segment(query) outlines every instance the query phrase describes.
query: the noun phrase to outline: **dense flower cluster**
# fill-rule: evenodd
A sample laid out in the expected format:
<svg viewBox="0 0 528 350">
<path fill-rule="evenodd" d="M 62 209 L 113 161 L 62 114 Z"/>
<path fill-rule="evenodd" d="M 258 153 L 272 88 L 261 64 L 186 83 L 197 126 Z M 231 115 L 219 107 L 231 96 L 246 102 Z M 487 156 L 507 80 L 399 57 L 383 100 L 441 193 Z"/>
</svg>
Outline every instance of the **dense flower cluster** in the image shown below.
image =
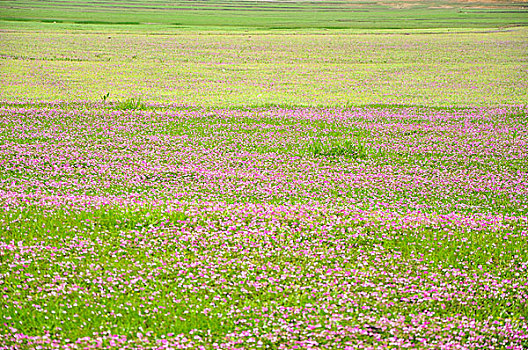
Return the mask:
<svg viewBox="0 0 528 350">
<path fill-rule="evenodd" d="M 0 268 L 1 313 L 0 344 L 7 347 L 56 348 L 199 348 L 352 349 L 363 348 L 520 349 L 528 345 L 528 171 L 528 128 L 524 122 L 527 107 L 447 109 L 405 108 L 326 108 L 188 109 L 165 105 L 149 106 L 144 110 L 120 110 L 109 104 L 29 104 L 10 102 L 0 107 L 0 199 L 1 209 Z"/>
</svg>

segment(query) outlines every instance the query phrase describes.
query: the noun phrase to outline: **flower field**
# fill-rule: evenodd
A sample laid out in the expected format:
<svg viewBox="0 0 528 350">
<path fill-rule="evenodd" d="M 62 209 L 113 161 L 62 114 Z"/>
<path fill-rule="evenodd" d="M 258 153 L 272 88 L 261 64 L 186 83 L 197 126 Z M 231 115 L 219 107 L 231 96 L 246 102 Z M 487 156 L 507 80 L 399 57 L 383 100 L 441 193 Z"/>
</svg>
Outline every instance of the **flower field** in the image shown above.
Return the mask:
<svg viewBox="0 0 528 350">
<path fill-rule="evenodd" d="M 142 31 L 129 33 L 107 28 L 60 30 L 44 25 L 35 30 L 0 30 L 1 99 L 9 101 L 99 101 L 101 96 L 110 93 L 111 101 L 142 97 L 146 101 L 202 108 L 263 107 L 271 105 L 336 107 L 394 104 L 452 107 L 483 107 L 526 104 L 528 100 L 528 81 L 526 68 L 528 60 L 528 26 L 512 29 L 480 31 L 463 29 L 378 32 L 356 32 L 311 30 L 303 32 L 281 31 L 224 31 L 206 32 L 168 30 L 152 33 Z"/>
<path fill-rule="evenodd" d="M 361 349 L 528 350 L 528 0 L 436 0 L 432 1 L 300 0 L 247 1 L 243 0 L 62 0 L 58 1 L 0 0 L 0 350 L 76 349 L 282 349 Z"/>
<path fill-rule="evenodd" d="M 297 107 L 205 108 L 156 103 L 3 101 L 0 110 L 0 222 L 2 233 L 0 240 L 0 345 L 5 348 L 226 349 L 369 349 L 402 348 L 465 349 L 522 349 L 528 346 L 528 134 L 526 105 L 495 107 L 438 108 L 371 105 L 366 107 Z"/>
</svg>

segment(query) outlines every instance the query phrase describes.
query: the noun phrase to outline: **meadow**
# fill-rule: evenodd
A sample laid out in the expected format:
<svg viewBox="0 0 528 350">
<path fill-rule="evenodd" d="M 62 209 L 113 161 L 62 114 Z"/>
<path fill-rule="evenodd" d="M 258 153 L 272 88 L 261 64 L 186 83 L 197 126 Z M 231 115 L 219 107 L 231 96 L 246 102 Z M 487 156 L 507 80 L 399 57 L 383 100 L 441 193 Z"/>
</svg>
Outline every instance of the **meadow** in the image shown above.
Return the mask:
<svg viewBox="0 0 528 350">
<path fill-rule="evenodd" d="M 5 30 L 0 41 L 2 72 L 2 95 L 5 100 L 80 101 L 99 101 L 101 96 L 110 93 L 110 100 L 118 101 L 133 98 L 149 101 L 199 107 L 253 107 L 273 105 L 339 107 L 378 104 L 395 104 L 454 107 L 513 105 L 528 102 L 528 87 L 526 68 L 528 57 L 528 31 L 525 27 L 474 32 L 465 30 L 428 30 L 354 33 L 347 31 L 326 32 L 314 29 L 307 32 L 226 32 L 222 30 L 206 32 L 136 33 L 109 32 L 103 25 L 102 30 L 60 31 L 48 29 L 51 24 L 44 24 L 40 31 Z"/>
<path fill-rule="evenodd" d="M 436 2 L 411 4 L 362 2 L 200 2 L 152 1 L 146 10 L 141 2 L 30 1 L 0 2 L 0 349 L 392 349 L 525 349 L 528 345 L 528 30 L 523 24 L 524 3 Z M 145 11 L 158 13 L 157 22 L 149 24 Z M 241 23 L 230 23 L 235 16 L 246 17 Z"/>
<path fill-rule="evenodd" d="M 505 1 L 487 0 L 375 1 L 370 0 L 302 1 L 214 0 L 199 1 L 189 0 L 152 0 L 148 1 L 120 0 L 58 0 L 50 1 L 28 0 L 3 0 L 0 4 L 0 20 L 22 23 L 51 23 L 57 26 L 70 24 L 127 26 L 127 31 L 145 29 L 151 33 L 153 25 L 159 25 L 166 29 L 175 28 L 179 30 L 190 28 L 194 30 L 201 27 L 221 28 L 225 30 L 256 29 L 374 29 L 474 28 L 491 28 L 528 25 L 526 0 Z"/>
</svg>

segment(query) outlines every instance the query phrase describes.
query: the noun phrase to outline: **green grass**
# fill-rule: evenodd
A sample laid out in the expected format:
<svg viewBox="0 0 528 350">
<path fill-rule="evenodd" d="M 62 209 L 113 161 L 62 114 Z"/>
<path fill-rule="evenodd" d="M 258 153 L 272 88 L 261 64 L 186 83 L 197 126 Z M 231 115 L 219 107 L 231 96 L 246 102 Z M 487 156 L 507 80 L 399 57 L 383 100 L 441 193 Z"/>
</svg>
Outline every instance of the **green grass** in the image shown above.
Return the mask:
<svg viewBox="0 0 528 350">
<path fill-rule="evenodd" d="M 358 159 L 365 159 L 369 156 L 369 152 L 367 150 L 363 145 L 355 143 L 349 140 L 340 140 L 329 142 L 323 142 L 320 140 L 316 140 L 309 144 L 307 149 L 309 154 L 316 156 L 329 157 L 340 157 Z"/>
<path fill-rule="evenodd" d="M 125 110 L 145 110 L 147 109 L 147 105 L 143 102 L 142 103 L 141 98 L 130 98 L 120 101 L 118 101 L 115 107 L 116 109 Z M 103 100 L 106 102 L 106 99 Z"/>
<path fill-rule="evenodd" d="M 62 24 L 67 23 L 87 25 L 136 25 L 153 22 L 162 26 L 243 28 L 280 29 L 325 28 L 330 29 L 379 29 L 454 28 L 486 28 L 510 25 L 528 24 L 525 8 L 521 2 L 495 3 L 483 1 L 479 3 L 470 4 L 454 1 L 419 2 L 401 7 L 394 4 L 361 1 L 347 2 L 305 2 L 213 1 L 197 2 L 179 1 L 167 2 L 157 1 L 146 4 L 128 1 L 103 1 L 96 4 L 86 1 L 45 2 L 30 0 L 23 1 L 3 1 L 0 6 L 0 19 L 8 21 L 25 21 Z M 488 10 L 489 6 L 500 7 Z M 479 6 L 485 9 L 474 9 Z"/>
<path fill-rule="evenodd" d="M 262 332 L 280 331 L 285 323 L 311 322 L 332 331 L 345 326 L 364 327 L 366 314 L 374 319 L 407 317 L 404 328 L 413 323 L 413 315 L 428 315 L 426 321 L 443 323 L 466 317 L 476 322 L 471 331 L 509 341 L 508 334 L 495 336 L 481 324 L 511 322 L 515 329 L 522 328 L 528 315 L 525 296 L 527 244 L 526 237 L 526 192 L 497 187 L 485 193 L 465 190 L 468 185 L 477 185 L 482 174 L 491 174 L 500 179 L 516 177 L 511 163 L 526 169 L 526 158 L 507 161 L 482 149 L 477 162 L 454 148 L 445 152 L 389 151 L 394 144 L 432 145 L 435 137 L 459 141 L 463 147 L 493 136 L 504 149 L 509 139 L 524 136 L 525 109 L 491 110 L 376 105 L 352 110 L 358 114 L 341 119 L 346 111 L 285 109 L 270 105 L 255 110 L 175 109 L 164 107 L 133 109 L 142 102 L 137 98 L 122 104 L 105 94 L 110 101 L 52 104 L 1 104 L 4 121 L 0 136 L 5 145 L 0 161 L 12 167 L 0 177 L 3 193 L 28 194 L 18 203 L 0 210 L 1 240 L 0 268 L 9 272 L 1 287 L 7 301 L 3 315 L 10 326 L 29 336 L 45 334 L 61 342 L 101 336 L 109 347 L 108 333 L 127 336 L 129 340 L 171 338 L 170 333 L 204 337 L 206 344 L 225 341 L 230 333 L 257 329 Z M 122 198 L 122 204 L 55 205 L 55 199 L 116 198 Z M 290 193 L 258 198 L 254 187 L 266 188 L 271 183 Z M 439 338 L 452 332 L 434 324 L 424 329 Z M 379 335 L 388 340 L 398 328 L 393 325 Z M 498 125 L 492 132 L 476 133 L 478 126 Z M 273 349 L 289 340 L 280 338 L 269 343 Z M 314 333 L 307 336 L 323 343 L 329 340 Z M 472 178 L 449 179 L 462 171 Z M 220 203 L 204 201 L 212 192 Z M 44 202 L 30 196 L 39 190 L 37 195 L 50 198 Z M 364 337 L 367 344 L 378 344 L 374 337 Z M 347 318 L 329 321 L 329 314 Z M 380 202 L 392 204 L 391 208 L 375 206 Z M 267 310 L 285 314 L 273 318 Z M 400 338 L 416 336 L 402 332 Z M 514 150 L 525 150 L 519 142 Z M 203 176 L 204 169 L 215 177 Z M 412 183 L 425 180 L 423 187 Z M 444 114 L 451 118 L 435 120 Z M 312 311 L 290 312 L 302 308 Z"/>
<path fill-rule="evenodd" d="M 38 219 L 39 229 L 32 224 L 24 226 L 40 240 L 45 238 L 48 246 L 63 247 L 71 240 L 91 240 L 101 242 L 90 249 L 88 256 L 80 251 L 62 252 L 41 252 L 38 259 L 23 273 L 39 277 L 40 285 L 54 285 L 53 277 L 70 270 L 62 261 L 76 261 L 75 268 L 79 275 L 69 276 L 69 283 L 83 288 L 81 294 L 74 291 L 54 297 L 43 291 L 35 302 L 54 314 L 38 312 L 29 317 L 31 306 L 23 301 L 27 297 L 25 289 L 17 292 L 24 309 L 16 314 L 12 308 L 4 314 L 22 323 L 25 334 L 39 334 L 46 329 L 54 337 L 73 339 L 93 336 L 94 330 L 103 330 L 135 337 L 137 332 L 150 332 L 152 337 L 174 333 L 202 332 L 211 331 L 213 339 L 238 329 L 232 320 L 215 314 L 206 316 L 197 311 L 204 308 L 204 300 L 216 294 L 229 299 L 214 306 L 215 312 L 225 315 L 234 304 L 237 308 L 250 310 L 242 316 L 247 319 L 259 318 L 260 314 L 254 311 L 264 307 L 294 307 L 316 303 L 322 299 L 340 299 L 339 289 L 300 291 L 286 295 L 272 290 L 260 291 L 251 289 L 246 293 L 235 290 L 225 294 L 214 282 L 206 288 L 181 288 L 178 270 L 163 270 L 156 281 L 143 281 L 122 290 L 101 289 L 88 280 L 107 279 L 106 271 L 123 271 L 131 281 L 148 266 L 154 270 L 161 262 L 169 260 L 186 265 L 195 260 L 195 267 L 189 266 L 184 272 L 197 274 L 203 271 L 197 258 L 210 260 L 209 253 L 217 245 L 207 237 L 203 237 L 199 246 L 190 241 L 186 250 L 177 236 L 163 236 L 159 228 L 162 223 L 169 227 L 185 227 L 189 230 L 214 221 L 218 228 L 222 226 L 222 213 L 201 215 L 193 220 L 183 213 L 161 214 L 150 212 L 157 219 L 146 219 L 145 214 L 153 208 L 126 209 L 119 208 L 79 213 L 52 213 L 53 219 L 37 214 L 25 207 L 25 212 L 2 217 L 3 223 L 16 217 L 17 223 L 28 223 Z M 388 253 L 402 254 L 399 263 L 408 262 L 389 271 L 394 274 L 415 275 L 425 266 L 429 274 L 443 275 L 445 269 L 465 271 L 475 279 L 486 279 L 483 273 L 492 274 L 502 273 L 501 279 L 518 279 L 517 256 L 526 254 L 526 243 L 521 234 L 522 226 L 515 226 L 510 240 L 504 240 L 502 231 L 477 233 L 473 231 L 469 234 L 462 228 L 445 229 L 425 227 L 404 230 L 391 234 L 374 217 L 357 224 L 336 225 L 329 233 L 333 239 L 318 249 L 322 254 L 334 251 L 334 242 L 347 251 L 345 261 L 341 255 L 323 261 L 302 255 L 294 256 L 288 254 L 268 255 L 264 260 L 259 250 L 246 250 L 242 253 L 224 252 L 220 261 L 231 261 L 222 270 L 222 278 L 235 281 L 249 268 L 245 264 L 267 264 L 294 267 L 307 273 L 320 266 L 338 266 L 342 269 L 357 269 L 366 273 L 373 262 L 365 261 L 365 266 L 358 266 L 351 252 L 360 257 L 362 251 L 376 251 L 381 246 Z M 409 315 L 427 311 L 434 312 L 436 317 L 463 316 L 478 320 L 528 317 L 527 311 L 520 300 L 485 298 L 485 291 L 469 291 L 474 297 L 478 297 L 478 307 L 458 301 L 407 303 L 399 299 L 409 297 L 405 292 L 391 293 L 391 299 L 398 300 L 388 308 L 382 300 L 367 297 L 357 300 L 373 314 L 382 315 L 386 313 Z M 279 230 L 274 239 L 266 242 L 268 250 L 280 249 L 283 242 L 309 242 L 317 237 L 316 233 L 309 234 L 304 222 L 305 232 L 285 234 Z M 371 287 L 355 286 L 354 293 L 374 293 L 375 287 L 387 283 L 385 277 L 373 275 L 367 280 Z M 225 241 L 223 247 L 252 246 L 252 241 L 237 236 Z M 341 231 L 341 227 L 345 228 L 362 229 L 363 237 L 353 238 Z M 275 218 L 265 224 L 273 227 L 278 223 L 284 229 L 296 223 Z M 145 255 L 148 244 L 165 240 L 164 250 L 154 250 Z M 145 316 L 144 308 L 152 309 L 152 303 L 169 314 L 159 313 Z M 451 277 L 448 282 L 464 285 L 466 278 Z M 2 286 L 9 294 L 18 288 L 8 282 Z M 321 216 L 317 222 L 321 225 L 329 225 L 335 217 L 326 219 Z M 0 255 L 0 262 L 11 261 L 12 255 Z M 347 310 L 350 315 L 358 315 L 363 310 Z M 516 289 L 507 287 L 501 293 L 514 293 Z M 15 241 L 23 237 L 31 243 L 32 237 L 12 236 Z M 47 232 L 54 225 L 61 228 L 58 232 Z M 328 315 L 321 312 L 320 318 L 323 323 Z M 307 279 L 313 283 L 318 281 L 317 276 Z M 114 294 L 111 299 L 104 298 L 104 294 Z M 297 321 L 298 315 L 291 315 L 291 321 Z M 149 234 L 144 234 L 149 227 L 155 229 Z M 34 283 L 30 280 L 26 284 L 35 289 Z M 187 284 L 199 287 L 191 280 L 187 280 Z M 255 238 L 255 245 L 264 243 Z M 174 252 L 179 252 L 179 256 L 174 260 Z M 272 276 L 281 277 L 279 271 Z M 504 231 L 511 234 L 511 228 Z M 486 266 L 482 272 L 480 265 Z"/>
<path fill-rule="evenodd" d="M 383 342 L 397 334 L 413 343 L 416 339 L 461 334 L 449 320 L 467 317 L 478 322 L 470 331 L 501 342 L 526 326 L 526 216 L 528 212 L 522 175 L 528 166 L 524 151 L 526 112 L 520 107 L 509 114 L 477 108 L 528 104 L 527 44 L 528 28 L 525 5 L 518 3 L 466 3 L 435 1 L 400 9 L 373 2 L 330 2 L 154 1 L 147 3 L 127 1 L 20 1 L 0 1 L 0 98 L 2 155 L 0 185 L 7 203 L 0 213 L 3 323 L 0 334 L 49 335 L 60 342 L 103 336 L 102 347 L 110 347 L 108 333 L 126 335 L 136 348 L 145 334 L 158 340 L 172 333 L 203 337 L 205 345 L 226 341 L 229 333 L 242 331 L 283 332 L 285 325 L 306 324 L 320 324 L 330 332 L 344 326 L 365 328 L 365 314 L 378 320 L 405 317 L 403 328 L 393 325 L 377 333 Z M 476 154 L 463 154 L 455 145 L 447 151 L 435 148 L 444 144 L 479 145 L 491 141 Z M 514 331 L 497 336 L 481 325 L 492 322 L 494 328 L 512 321 Z M 292 333 L 274 340 L 261 339 L 269 349 L 287 344 Z M 411 334 L 406 331 L 425 313 L 430 324 Z M 117 197 L 127 204 L 78 204 Z M 309 337 L 323 344 L 342 344 L 313 332 Z M 380 345 L 375 336 L 358 335 L 367 344 Z M 517 151 L 517 157 L 493 148 Z M 467 332 L 456 341 L 470 341 Z M 330 320 L 330 315 L 343 315 L 347 318 Z M 275 186 L 284 192 L 266 192 Z"/>
</svg>

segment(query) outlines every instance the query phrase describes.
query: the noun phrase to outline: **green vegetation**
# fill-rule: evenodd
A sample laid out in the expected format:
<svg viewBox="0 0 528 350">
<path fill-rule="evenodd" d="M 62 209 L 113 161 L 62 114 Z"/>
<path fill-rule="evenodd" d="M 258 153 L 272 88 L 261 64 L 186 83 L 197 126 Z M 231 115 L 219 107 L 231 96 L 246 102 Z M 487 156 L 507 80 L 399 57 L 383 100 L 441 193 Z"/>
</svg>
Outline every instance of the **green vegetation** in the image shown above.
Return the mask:
<svg viewBox="0 0 528 350">
<path fill-rule="evenodd" d="M 147 109 L 147 105 L 143 102 L 142 103 L 141 98 L 129 98 L 122 101 L 117 102 L 116 108 L 118 109 L 125 110 L 145 110 Z"/>
<path fill-rule="evenodd" d="M 524 2 L 503 2 L 485 1 L 468 3 L 442 0 L 415 3 L 371 1 L 335 1 L 331 2 L 289 1 L 183 1 L 150 1 L 146 3 L 130 1 L 99 1 L 96 5 L 92 2 L 79 0 L 61 1 L 44 1 L 27 0 L 19 1 L 5 0 L 0 3 L 0 19 L 6 21 L 35 22 L 62 24 L 136 26 L 147 24 L 155 24 L 167 27 L 202 27 L 280 29 L 324 28 L 331 29 L 367 29 L 460 28 L 486 28 L 513 25 L 528 25 L 526 6 Z"/>
<path fill-rule="evenodd" d="M 5 327 L 0 329 L 0 343 L 30 347 L 55 341 L 65 348 L 72 340 L 86 348 L 100 340 L 105 347 L 153 348 L 150 342 L 165 339 L 175 346 L 193 336 L 194 345 L 219 343 L 233 345 L 248 334 L 273 348 L 317 340 L 322 346 L 332 339 L 338 344 L 390 345 L 396 335 L 404 344 L 415 344 L 415 334 L 432 334 L 443 343 L 472 344 L 476 349 L 499 341 L 512 346 L 522 344 L 525 326 L 528 243 L 526 239 L 527 193 L 520 170 L 527 167 L 525 138 L 527 107 L 475 108 L 439 108 L 380 106 L 342 109 L 308 108 L 181 109 L 145 103 L 147 108 L 132 108 L 144 103 L 134 98 L 123 105 L 112 101 L 81 103 L 3 103 L 0 109 L 2 165 L 0 222 L 2 226 L 0 269 L 6 276 L 3 281 Z M 460 330 L 482 335 L 478 341 L 458 337 Z M 125 343 L 116 343 L 115 334 L 125 338 Z M 309 327 L 322 328 L 319 334 L 310 331 Z M 258 348 L 249 340 L 245 348 Z"/>
<path fill-rule="evenodd" d="M 482 32 L 400 30 L 365 33 L 313 30 L 295 33 L 263 31 L 237 32 L 229 34 L 220 32 L 181 31 L 170 33 L 75 32 L 50 29 L 51 24 L 39 24 L 35 30 L 11 30 L 0 33 L 0 61 L 3 73 L 1 98 L 8 100 L 83 101 L 99 101 L 102 93 L 110 93 L 110 101 L 122 101 L 131 98 L 180 106 L 209 107 L 242 107 L 305 106 L 336 107 L 376 105 L 416 105 L 450 107 L 489 106 L 528 103 L 528 88 L 522 83 L 528 79 L 524 66 L 528 58 L 526 43 L 528 30 L 522 27 Z"/>
<path fill-rule="evenodd" d="M 528 71 L 528 22 L 525 2 L 437 0 L 424 2 L 332 1 L 246 1 L 4 0 L 0 2 L 0 295 L 0 348 L 120 348 L 367 349 L 421 348 L 518 349 L 528 346 L 528 179 Z"/>
<path fill-rule="evenodd" d="M 323 142 L 320 140 L 316 140 L 309 144 L 308 148 L 308 152 L 316 156 L 331 157 L 341 157 L 359 159 L 365 159 L 368 157 L 368 153 L 366 149 L 363 145 L 355 143 L 349 140 L 344 141 L 340 140 L 331 142 Z"/>
</svg>

